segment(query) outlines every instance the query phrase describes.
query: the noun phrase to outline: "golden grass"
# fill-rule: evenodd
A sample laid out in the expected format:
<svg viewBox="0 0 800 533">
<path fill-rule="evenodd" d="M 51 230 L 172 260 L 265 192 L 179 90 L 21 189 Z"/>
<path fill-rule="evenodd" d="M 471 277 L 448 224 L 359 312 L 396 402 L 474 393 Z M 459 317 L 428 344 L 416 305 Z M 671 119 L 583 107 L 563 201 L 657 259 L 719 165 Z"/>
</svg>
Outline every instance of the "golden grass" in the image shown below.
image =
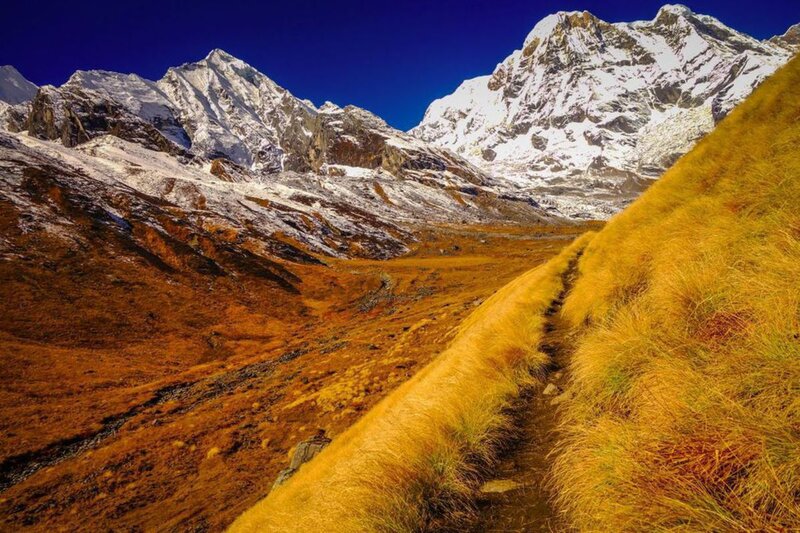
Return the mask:
<svg viewBox="0 0 800 533">
<path fill-rule="evenodd" d="M 576 397 L 565 410 L 565 433 L 554 473 L 560 502 L 580 531 L 800 531 L 800 88 L 800 58 L 796 58 L 764 84 L 632 206 L 609 223 L 588 246 L 579 264 L 580 276 L 562 311 L 578 333 L 570 386 Z"/>
<path fill-rule="evenodd" d="M 536 349 L 542 336 L 543 312 L 562 289 L 561 275 L 580 248 L 585 248 L 574 288 L 562 311 L 574 329 L 575 350 L 569 387 L 574 397 L 563 407 L 563 437 L 555 460 L 554 481 L 560 503 L 577 530 L 588 531 L 800 531 L 800 203 L 800 59 L 796 59 L 765 83 L 641 198 L 594 237 L 586 235 L 548 263 L 518 278 L 493 296 L 465 321 L 453 343 L 431 364 L 377 406 L 292 479 L 238 519 L 231 531 L 413 531 L 435 528 L 437 519 L 455 520 L 467 516 L 482 465 L 490 464 L 510 424 L 509 409 L 548 359 Z"/>
<path fill-rule="evenodd" d="M 492 461 L 498 443 L 510 424 L 509 409 L 523 388 L 530 385 L 548 359 L 537 350 L 544 323 L 543 313 L 563 288 L 560 275 L 590 236 L 582 236 L 550 262 L 517 278 L 486 301 L 464 322 L 450 346 L 417 375 L 386 398 L 281 487 L 236 520 L 229 530 L 236 532 L 257 531 L 415 531 L 427 526 L 436 518 L 455 520 L 470 511 L 469 501 L 478 481 L 477 468 Z"/>
</svg>

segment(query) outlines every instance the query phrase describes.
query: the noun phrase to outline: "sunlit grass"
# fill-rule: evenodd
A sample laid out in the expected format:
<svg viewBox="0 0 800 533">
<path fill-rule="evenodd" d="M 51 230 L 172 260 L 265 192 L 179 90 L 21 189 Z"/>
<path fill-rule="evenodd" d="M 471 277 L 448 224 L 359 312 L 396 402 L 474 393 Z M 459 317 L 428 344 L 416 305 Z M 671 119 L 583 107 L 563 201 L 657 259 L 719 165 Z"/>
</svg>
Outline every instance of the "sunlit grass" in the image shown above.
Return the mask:
<svg viewBox="0 0 800 533">
<path fill-rule="evenodd" d="M 456 339 L 436 360 L 386 399 L 283 486 L 238 519 L 232 531 L 417 531 L 468 518 L 481 469 L 490 464 L 511 423 L 508 412 L 548 358 L 538 351 L 546 308 L 562 289 L 561 274 L 577 251 L 585 246 L 578 279 L 562 311 L 574 330 L 575 351 L 571 365 L 569 389 L 573 397 L 563 410 L 563 436 L 555 459 L 554 480 L 559 504 L 577 529 L 585 531 L 784 531 L 800 529 L 800 201 L 800 59 L 796 59 L 767 82 L 641 198 L 595 237 L 585 236 L 547 264 L 518 278 L 493 296 L 465 321 Z"/>
<path fill-rule="evenodd" d="M 509 413 L 520 393 L 534 382 L 536 373 L 549 361 L 538 349 L 546 310 L 563 288 L 561 274 L 590 236 L 581 237 L 553 260 L 513 281 L 486 301 L 464 322 L 452 344 L 427 367 L 385 399 L 282 486 L 242 516 L 231 526 L 231 531 L 413 531 L 433 526 L 438 519 L 454 524 L 469 517 L 480 469 L 491 463 L 511 424 Z"/>
<path fill-rule="evenodd" d="M 578 334 L 570 387 L 576 398 L 566 409 L 564 427 L 567 435 L 558 457 L 555 478 L 560 503 L 578 529 L 589 531 L 784 531 L 800 529 L 800 200 L 800 59 L 796 59 L 767 82 L 630 208 L 618 216 L 588 245 L 579 265 L 580 277 L 563 309 Z"/>
</svg>

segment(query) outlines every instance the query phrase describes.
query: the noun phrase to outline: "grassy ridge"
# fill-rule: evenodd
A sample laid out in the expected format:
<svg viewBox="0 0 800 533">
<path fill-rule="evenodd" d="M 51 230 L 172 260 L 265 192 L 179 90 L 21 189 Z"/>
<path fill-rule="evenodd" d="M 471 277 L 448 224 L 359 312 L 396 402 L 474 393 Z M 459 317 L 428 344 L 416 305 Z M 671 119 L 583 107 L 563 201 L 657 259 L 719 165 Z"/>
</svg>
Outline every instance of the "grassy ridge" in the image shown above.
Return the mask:
<svg viewBox="0 0 800 533">
<path fill-rule="evenodd" d="M 488 299 L 463 323 L 453 343 L 428 366 L 384 400 L 281 487 L 236 520 L 230 530 L 236 532 L 261 531 L 406 531 L 421 529 L 437 518 L 456 519 L 471 508 L 467 503 L 477 483 L 476 466 L 490 462 L 499 441 L 510 424 L 508 409 L 548 358 L 537 350 L 544 323 L 544 311 L 563 289 L 561 274 L 591 236 L 582 236 L 550 262 L 518 278 Z"/>
<path fill-rule="evenodd" d="M 558 461 L 555 476 L 561 503 L 581 531 L 800 531 L 800 58 L 796 58 L 765 83 L 631 207 L 611 221 L 588 246 L 579 264 L 580 277 L 562 311 L 580 334 L 573 362 L 571 388 L 577 398 L 568 406 L 564 426 L 567 433 Z"/>
</svg>

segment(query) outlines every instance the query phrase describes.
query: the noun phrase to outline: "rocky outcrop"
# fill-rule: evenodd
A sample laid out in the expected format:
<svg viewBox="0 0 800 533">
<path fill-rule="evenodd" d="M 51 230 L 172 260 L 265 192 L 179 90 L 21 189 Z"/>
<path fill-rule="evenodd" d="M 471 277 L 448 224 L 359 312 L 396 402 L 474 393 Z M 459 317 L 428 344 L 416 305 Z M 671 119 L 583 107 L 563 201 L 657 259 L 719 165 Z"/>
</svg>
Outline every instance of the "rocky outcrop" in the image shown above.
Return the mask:
<svg viewBox="0 0 800 533">
<path fill-rule="evenodd" d="M 313 437 L 299 443 L 296 447 L 292 456 L 289 467 L 281 471 L 275 481 L 272 488 L 273 490 L 282 484 L 298 471 L 301 466 L 314 458 L 326 447 L 330 444 L 331 439 L 326 436 L 325 430 L 319 430 Z"/>
<path fill-rule="evenodd" d="M 772 37 L 769 41 L 773 44 L 780 46 L 788 50 L 792 53 L 796 53 L 800 48 L 800 22 L 790 27 L 783 35 Z"/>
<path fill-rule="evenodd" d="M 139 144 L 148 148 L 173 154 L 183 154 L 185 150 L 166 136 L 153 124 L 132 113 L 121 104 L 98 93 L 73 84 L 67 84 L 60 88 L 45 86 L 39 89 L 32 102 L 26 123 L 28 134 L 41 139 L 56 140 L 70 147 L 84 143 L 96 137 L 108 134 Z"/>
<path fill-rule="evenodd" d="M 113 103 L 128 113 L 137 117 L 157 130 L 171 142 L 183 148 L 190 148 L 191 141 L 182 124 L 178 121 L 176 109 L 172 103 L 158 87 L 156 83 L 145 79 L 135 74 L 122 74 L 108 71 L 95 70 L 91 71 L 76 71 L 61 89 L 68 92 L 90 91 Z"/>
<path fill-rule="evenodd" d="M 309 154 L 309 164 L 314 171 L 324 172 L 331 167 L 352 167 L 383 171 L 399 178 L 424 180 L 429 183 L 437 182 L 443 187 L 458 184 L 482 185 L 488 183 L 485 174 L 461 158 L 446 150 L 429 145 L 391 127 L 378 117 L 358 107 L 348 106 L 343 109 L 329 103 L 319 111 Z"/>
</svg>

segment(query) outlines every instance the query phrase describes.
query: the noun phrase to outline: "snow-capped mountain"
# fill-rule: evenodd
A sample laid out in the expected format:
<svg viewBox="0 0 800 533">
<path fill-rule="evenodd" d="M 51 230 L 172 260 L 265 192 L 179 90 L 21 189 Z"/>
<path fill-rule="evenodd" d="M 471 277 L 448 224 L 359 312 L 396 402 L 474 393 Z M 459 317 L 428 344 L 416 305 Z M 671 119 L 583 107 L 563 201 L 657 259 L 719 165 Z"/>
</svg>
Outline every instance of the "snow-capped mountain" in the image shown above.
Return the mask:
<svg viewBox="0 0 800 533">
<path fill-rule="evenodd" d="M 0 130 L 4 125 L 13 129 L 22 129 L 30 106 L 30 102 L 36 95 L 38 87 L 24 77 L 12 65 L 0 66 Z"/>
<path fill-rule="evenodd" d="M 83 89 L 95 92 L 110 101 L 117 102 L 120 106 L 140 119 L 151 124 L 170 141 L 183 148 L 189 148 L 191 142 L 181 123 L 176 118 L 172 102 L 161 90 L 156 83 L 145 79 L 135 74 L 122 74 L 111 71 L 77 71 L 62 88 L 63 92 L 69 90 L 79 91 Z"/>
<path fill-rule="evenodd" d="M 34 97 L 38 88 L 37 86 L 25 78 L 11 65 L 0 66 L 0 102 L 4 102 L 11 105 L 14 105 L 29 101 Z"/>
<path fill-rule="evenodd" d="M 62 87 L 41 86 L 30 101 L 9 105 L 0 119 L 7 132 L 0 134 L 0 198 L 19 212 L 29 213 L 27 225 L 73 244 L 87 238 L 82 232 L 85 217 L 119 235 L 126 243 L 179 269 L 200 267 L 233 274 L 244 268 L 270 271 L 269 278 L 287 280 L 274 261 L 316 262 L 312 255 L 386 257 L 402 253 L 413 239 L 413 224 L 511 220 L 542 221 L 550 216 L 526 196 L 508 194 L 478 169 L 459 156 L 394 129 L 373 114 L 353 106 L 342 108 L 328 102 L 318 109 L 311 102 L 300 100 L 246 63 L 216 49 L 203 60 L 173 68 L 157 83 L 136 75 L 102 71 L 77 71 Z"/>
<path fill-rule="evenodd" d="M 316 110 L 310 102 L 300 100 L 246 63 L 220 50 L 214 50 L 202 61 L 171 68 L 156 85 L 169 98 L 177 112 L 177 116 L 191 138 L 194 151 L 208 157 L 224 156 L 242 166 L 273 171 L 286 169 L 306 170 L 300 162 L 311 141 L 314 119 Z"/>
<path fill-rule="evenodd" d="M 172 68 L 156 83 L 135 75 L 101 71 L 78 71 L 60 88 L 45 86 L 34 99 L 27 128 L 37 137 L 61 140 L 71 147 L 113 130 L 116 136 L 144 144 L 154 149 L 175 153 L 183 151 L 208 160 L 222 158 L 256 174 L 286 171 L 326 173 L 328 166 L 354 167 L 369 170 L 382 169 L 398 177 L 422 170 L 434 172 L 450 186 L 453 179 L 474 184 L 486 182 L 486 176 L 461 158 L 390 127 L 382 119 L 352 105 L 343 109 L 328 102 L 318 110 L 311 102 L 298 98 L 246 63 L 221 50 L 214 50 L 203 60 Z"/>
<path fill-rule="evenodd" d="M 783 35 L 772 37 L 769 42 L 787 49 L 794 54 L 800 46 L 800 22 L 790 27 Z"/>
<path fill-rule="evenodd" d="M 416 137 L 456 151 L 492 174 L 510 180 L 522 189 L 530 191 L 572 216 L 604 217 L 622 207 L 685 152 L 764 79 L 790 58 L 797 45 L 797 27 L 771 41 L 760 41 L 729 28 L 713 17 L 697 14 L 678 4 L 663 6 L 652 21 L 608 24 L 587 12 L 559 12 L 540 21 L 518 49 L 497 66 L 492 74 L 465 81 L 454 93 L 431 103 L 420 125 L 411 131 Z"/>
</svg>

